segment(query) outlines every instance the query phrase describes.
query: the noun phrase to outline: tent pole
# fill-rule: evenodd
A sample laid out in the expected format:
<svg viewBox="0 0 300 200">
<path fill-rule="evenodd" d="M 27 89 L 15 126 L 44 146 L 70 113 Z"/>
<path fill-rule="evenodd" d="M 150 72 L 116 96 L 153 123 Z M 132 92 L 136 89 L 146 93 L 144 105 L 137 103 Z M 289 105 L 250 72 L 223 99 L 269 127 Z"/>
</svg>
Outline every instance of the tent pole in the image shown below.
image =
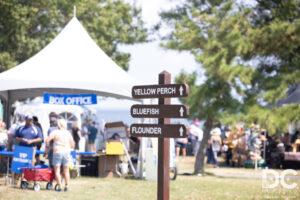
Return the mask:
<svg viewBox="0 0 300 200">
<path fill-rule="evenodd" d="M 73 13 L 73 17 L 76 17 L 76 5 L 74 5 Z"/>
<path fill-rule="evenodd" d="M 10 91 L 8 91 L 7 99 L 5 101 L 5 106 L 3 107 L 4 109 L 4 120 L 6 124 L 6 125 L 8 129 L 11 125 L 10 124 L 10 108 L 11 110 L 10 101 Z"/>
</svg>

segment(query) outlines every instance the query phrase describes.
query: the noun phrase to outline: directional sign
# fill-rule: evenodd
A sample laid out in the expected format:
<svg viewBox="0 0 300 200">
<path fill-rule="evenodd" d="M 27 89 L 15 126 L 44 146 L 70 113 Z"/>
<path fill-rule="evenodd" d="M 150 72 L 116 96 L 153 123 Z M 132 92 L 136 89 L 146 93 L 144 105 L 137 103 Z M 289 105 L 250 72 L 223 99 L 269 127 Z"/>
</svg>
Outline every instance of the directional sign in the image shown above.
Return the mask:
<svg viewBox="0 0 300 200">
<path fill-rule="evenodd" d="M 150 85 L 138 86 L 134 86 L 132 89 L 132 97 L 135 98 L 158 98 L 177 97 L 185 97 L 187 96 L 189 92 L 189 88 L 187 84 L 166 84 L 162 85 Z"/>
<path fill-rule="evenodd" d="M 130 130 L 131 136 L 138 137 L 150 137 L 169 138 L 183 138 L 187 137 L 186 128 L 184 125 L 178 124 L 174 125 L 154 124 L 133 124 L 130 126 Z"/>
<path fill-rule="evenodd" d="M 189 115 L 189 109 L 187 106 L 183 105 L 133 105 L 131 108 L 131 116 L 135 118 L 187 118 Z"/>
</svg>

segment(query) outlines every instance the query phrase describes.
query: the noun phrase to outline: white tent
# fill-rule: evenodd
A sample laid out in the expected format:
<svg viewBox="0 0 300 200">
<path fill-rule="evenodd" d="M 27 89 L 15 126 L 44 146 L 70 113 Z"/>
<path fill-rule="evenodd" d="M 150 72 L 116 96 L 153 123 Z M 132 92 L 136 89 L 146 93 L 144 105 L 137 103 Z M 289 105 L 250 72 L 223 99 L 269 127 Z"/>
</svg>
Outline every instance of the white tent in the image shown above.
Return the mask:
<svg viewBox="0 0 300 200">
<path fill-rule="evenodd" d="M 132 99 L 131 94 L 131 88 L 135 85 L 141 84 L 131 77 L 107 56 L 97 45 L 88 34 L 75 16 L 52 42 L 39 52 L 28 60 L 13 68 L 0 74 L 0 97 L 5 103 L 5 120 L 9 125 L 10 106 L 14 101 L 33 97 L 42 96 L 46 92 L 71 94 L 86 93 L 96 93 L 100 96 L 114 97 L 119 98 Z M 143 162 L 144 155 L 141 155 L 140 162 L 139 174 L 143 174 Z"/>
<path fill-rule="evenodd" d="M 88 34 L 75 16 L 52 42 L 39 52 L 28 60 L 13 68 L 0 74 L 0 97 L 10 103 L 4 108 L 8 109 L 8 105 L 17 100 L 36 97 L 37 96 L 43 96 L 44 92 L 61 93 L 73 94 L 76 93 L 96 93 L 102 96 L 107 96 L 119 98 L 131 99 L 131 87 L 139 83 L 124 71 L 101 50 Z M 9 115 L 6 112 L 6 117 Z"/>
</svg>

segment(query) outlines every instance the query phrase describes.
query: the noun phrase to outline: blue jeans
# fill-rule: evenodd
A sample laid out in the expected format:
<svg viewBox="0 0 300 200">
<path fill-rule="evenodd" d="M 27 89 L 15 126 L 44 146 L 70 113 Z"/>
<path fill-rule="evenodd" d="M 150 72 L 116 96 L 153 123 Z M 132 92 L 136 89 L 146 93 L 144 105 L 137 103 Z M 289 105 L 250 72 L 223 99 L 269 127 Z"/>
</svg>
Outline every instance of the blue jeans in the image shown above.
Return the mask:
<svg viewBox="0 0 300 200">
<path fill-rule="evenodd" d="M 62 153 L 57 153 L 53 154 L 53 166 L 69 166 L 72 160 L 70 153 L 71 152 L 66 152 Z"/>
<path fill-rule="evenodd" d="M 218 151 L 213 151 L 213 156 L 214 160 L 213 158 L 213 163 L 215 166 L 219 166 L 218 165 L 217 157 Z"/>
<path fill-rule="evenodd" d="M 52 170 L 53 168 L 53 151 L 51 150 L 49 150 L 48 153 L 49 166 Z"/>
</svg>

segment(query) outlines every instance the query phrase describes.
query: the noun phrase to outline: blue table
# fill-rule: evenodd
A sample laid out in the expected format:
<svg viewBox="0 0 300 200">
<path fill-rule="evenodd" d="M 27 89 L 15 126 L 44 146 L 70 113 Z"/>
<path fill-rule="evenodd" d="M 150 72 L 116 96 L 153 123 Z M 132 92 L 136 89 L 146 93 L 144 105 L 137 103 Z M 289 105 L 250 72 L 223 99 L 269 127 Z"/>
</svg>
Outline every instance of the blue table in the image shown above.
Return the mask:
<svg viewBox="0 0 300 200">
<path fill-rule="evenodd" d="M 76 155 L 79 155 L 79 162 L 78 160 L 79 163 L 78 168 L 78 172 L 77 176 L 80 177 L 81 171 L 81 167 L 83 167 L 79 165 L 81 165 L 81 156 L 84 155 L 94 155 L 97 153 L 93 152 L 82 152 L 76 151 Z"/>
<path fill-rule="evenodd" d="M 13 156 L 13 152 L 12 151 L 8 151 L 4 150 L 5 151 L 0 151 L 0 155 L 11 156 Z"/>
<path fill-rule="evenodd" d="M 76 150 L 76 154 L 79 155 L 93 155 L 97 153 L 93 152 L 77 152 Z"/>
<path fill-rule="evenodd" d="M 44 154 L 44 151 L 38 150 L 36 150 L 36 154 Z"/>
<path fill-rule="evenodd" d="M 13 152 L 12 151 L 8 151 L 4 150 L 5 151 L 0 151 L 0 155 L 3 155 L 7 157 L 7 169 L 5 179 L 5 186 L 7 183 L 9 173 L 9 169 L 10 157 L 14 156 L 13 155 Z"/>
<path fill-rule="evenodd" d="M 10 157 L 12 157 L 14 153 L 13 151 L 9 151 L 3 150 L 4 151 L 0 151 L 0 155 L 5 155 L 3 156 L 7 157 L 7 169 L 5 179 L 5 186 L 7 183 L 9 173 L 9 169 Z M 39 150 L 36 150 L 36 154 L 44 154 L 44 152 Z"/>
</svg>

